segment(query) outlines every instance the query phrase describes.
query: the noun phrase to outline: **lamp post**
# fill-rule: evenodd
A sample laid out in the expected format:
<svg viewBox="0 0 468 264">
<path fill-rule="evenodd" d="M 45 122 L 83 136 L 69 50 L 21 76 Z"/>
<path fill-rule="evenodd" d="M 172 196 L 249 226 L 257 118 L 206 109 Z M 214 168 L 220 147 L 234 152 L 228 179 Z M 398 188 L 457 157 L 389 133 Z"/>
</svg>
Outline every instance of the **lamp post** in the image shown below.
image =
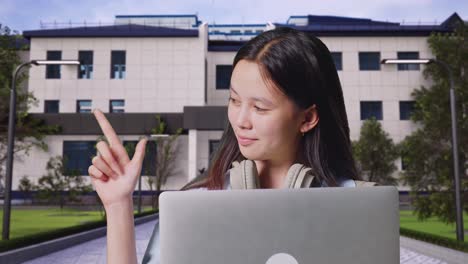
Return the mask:
<svg viewBox="0 0 468 264">
<path fill-rule="evenodd" d="M 31 65 L 80 65 L 80 62 L 76 60 L 31 60 L 31 61 L 23 63 L 17 66 L 13 74 L 12 84 L 10 92 L 10 106 L 9 113 L 8 134 L 7 157 L 5 187 L 3 218 L 2 240 L 8 240 L 9 238 L 10 217 L 11 205 L 11 189 L 12 179 L 14 142 L 15 130 L 16 108 L 16 79 L 19 72 L 22 68 Z"/>
<path fill-rule="evenodd" d="M 458 241 L 464 241 L 463 215 L 461 194 L 460 191 L 461 185 L 459 173 L 458 146 L 457 127 L 456 104 L 456 100 L 455 96 L 453 74 L 448 64 L 443 61 L 435 59 L 383 59 L 380 64 L 428 64 L 435 63 L 443 68 L 447 73 L 449 78 L 450 88 L 450 102 L 452 139 L 453 161 L 454 178 L 455 186 L 456 219 L 456 235 Z"/>
<path fill-rule="evenodd" d="M 139 178 L 138 185 L 138 213 L 141 213 L 142 198 L 141 191 L 141 183 L 142 175 L 141 173 Z M 167 137 L 170 135 L 166 134 L 151 134 L 150 137 L 150 139 L 155 139 L 153 140 L 157 142 L 157 139 L 160 138 Z"/>
</svg>

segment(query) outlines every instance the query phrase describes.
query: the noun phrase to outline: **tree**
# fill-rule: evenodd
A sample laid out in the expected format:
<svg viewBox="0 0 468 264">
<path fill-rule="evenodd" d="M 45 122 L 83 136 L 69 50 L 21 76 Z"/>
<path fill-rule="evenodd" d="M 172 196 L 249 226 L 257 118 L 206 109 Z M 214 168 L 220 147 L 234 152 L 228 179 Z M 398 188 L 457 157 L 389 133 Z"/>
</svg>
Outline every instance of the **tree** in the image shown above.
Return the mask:
<svg viewBox="0 0 468 264">
<path fill-rule="evenodd" d="M 0 192 L 3 191 L 4 168 L 7 157 L 7 140 L 10 90 L 12 82 L 12 74 L 15 69 L 21 62 L 18 52 L 27 49 L 27 44 L 22 44 L 24 41 L 18 33 L 5 26 L 0 25 Z M 13 151 L 16 158 L 20 159 L 24 155 L 28 155 L 32 148 L 38 148 L 47 152 L 47 145 L 44 140 L 45 136 L 59 132 L 59 127 L 55 126 L 45 125 L 43 120 L 35 118 L 28 114 L 28 110 L 30 106 L 37 103 L 37 99 L 21 85 L 27 78 L 27 73 L 24 71 L 18 75 L 16 82 L 17 92 L 17 115 L 15 135 L 15 146 Z"/>
<path fill-rule="evenodd" d="M 26 202 L 26 197 L 30 196 L 30 193 L 37 188 L 35 186 L 33 183 L 29 178 L 28 176 L 24 175 L 20 180 L 20 182 L 18 186 L 19 191 L 23 192 L 24 196 L 24 202 Z"/>
<path fill-rule="evenodd" d="M 381 124 L 374 118 L 364 121 L 361 128 L 359 141 L 353 141 L 353 150 L 357 163 L 357 167 L 363 175 L 365 180 L 376 182 L 382 185 L 397 185 L 397 180 L 392 175 L 395 170 L 397 169 L 394 163 L 398 156 L 398 150 L 393 141 L 389 136 L 382 128 Z"/>
<path fill-rule="evenodd" d="M 61 210 L 69 201 L 80 202 L 80 195 L 87 193 L 92 191 L 92 186 L 84 183 L 83 177 L 79 175 L 79 172 L 72 170 L 65 171 L 67 161 L 60 156 L 49 158 L 46 168 L 48 172 L 47 175 L 42 176 L 38 181 L 39 197 L 53 203 L 58 203 Z"/>
<path fill-rule="evenodd" d="M 167 137 L 159 137 L 155 139 L 156 147 L 156 154 L 155 161 L 156 170 L 155 177 L 147 176 L 147 182 L 152 192 L 154 189 L 156 194 L 152 196 L 152 201 L 153 209 L 156 209 L 157 207 L 158 198 L 162 185 L 166 183 L 167 179 L 171 176 L 175 174 L 175 170 L 174 163 L 178 149 L 177 148 L 176 139 L 180 136 L 182 132 L 182 128 L 177 128 L 176 133 Z M 167 125 L 162 119 L 160 115 L 157 115 L 156 118 L 158 121 L 158 126 L 152 129 L 151 132 L 153 134 L 160 135 L 165 133 Z"/>
<path fill-rule="evenodd" d="M 419 127 L 415 132 L 405 138 L 401 145 L 403 160 L 407 165 L 407 169 L 402 174 L 403 182 L 411 187 L 411 195 L 415 208 L 415 212 L 420 220 L 433 216 L 437 216 L 441 220 L 447 223 L 454 223 L 455 217 L 454 178 L 452 148 L 451 121 L 449 91 L 450 87 L 447 72 L 437 64 L 431 64 L 426 66 L 423 73 L 425 78 L 432 80 L 430 88 L 423 86 L 413 91 L 412 96 L 415 101 L 415 109 L 410 119 Z M 459 164 L 462 195 L 464 210 L 468 212 L 468 179 L 467 175 L 468 163 L 468 108 L 468 79 L 466 74 L 468 63 L 468 27 L 461 22 L 453 33 L 434 33 L 428 39 L 429 46 L 436 59 L 441 60 L 448 64 L 453 74 L 456 98 L 457 121 L 459 140 Z"/>
</svg>

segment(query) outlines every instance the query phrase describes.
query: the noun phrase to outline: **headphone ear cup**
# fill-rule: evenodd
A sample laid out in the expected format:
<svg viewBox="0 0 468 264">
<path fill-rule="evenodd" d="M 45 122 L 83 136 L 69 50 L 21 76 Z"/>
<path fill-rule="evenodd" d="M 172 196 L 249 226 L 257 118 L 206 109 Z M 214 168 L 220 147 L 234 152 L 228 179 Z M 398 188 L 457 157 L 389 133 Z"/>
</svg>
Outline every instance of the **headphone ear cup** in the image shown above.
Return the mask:
<svg viewBox="0 0 468 264">
<path fill-rule="evenodd" d="M 240 163 L 236 161 L 232 163 L 233 167 L 230 170 L 230 183 L 232 189 L 255 189 L 260 187 L 259 181 L 258 174 L 255 162 L 251 160 L 244 160 Z"/>
<path fill-rule="evenodd" d="M 299 163 L 294 163 L 289 169 L 286 178 L 284 182 L 283 188 L 299 189 L 300 188 L 309 188 L 314 180 L 315 176 L 312 174 L 312 170 L 311 168 Z"/>
</svg>

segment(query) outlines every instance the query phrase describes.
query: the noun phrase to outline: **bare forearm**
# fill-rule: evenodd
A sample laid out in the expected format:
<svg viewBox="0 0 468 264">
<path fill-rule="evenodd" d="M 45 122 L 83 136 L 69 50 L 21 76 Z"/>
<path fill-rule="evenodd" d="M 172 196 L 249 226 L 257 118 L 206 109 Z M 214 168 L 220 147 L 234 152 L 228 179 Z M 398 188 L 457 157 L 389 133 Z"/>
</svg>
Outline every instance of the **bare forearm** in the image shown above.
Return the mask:
<svg viewBox="0 0 468 264">
<path fill-rule="evenodd" d="M 134 228 L 133 207 L 132 199 L 131 198 L 126 201 L 110 205 L 106 208 L 107 222 L 107 263 L 137 263 Z"/>
</svg>

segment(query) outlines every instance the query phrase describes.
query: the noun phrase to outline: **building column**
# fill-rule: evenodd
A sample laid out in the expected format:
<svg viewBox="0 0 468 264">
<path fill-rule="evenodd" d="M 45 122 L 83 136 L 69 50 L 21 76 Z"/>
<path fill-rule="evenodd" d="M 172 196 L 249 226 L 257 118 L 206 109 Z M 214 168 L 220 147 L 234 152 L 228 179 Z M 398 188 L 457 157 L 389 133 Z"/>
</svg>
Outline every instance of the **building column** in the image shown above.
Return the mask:
<svg viewBox="0 0 468 264">
<path fill-rule="evenodd" d="M 197 175 L 197 130 L 195 129 L 189 129 L 188 140 L 188 152 L 189 150 L 188 157 L 188 181 L 190 181 L 194 179 Z"/>
</svg>

